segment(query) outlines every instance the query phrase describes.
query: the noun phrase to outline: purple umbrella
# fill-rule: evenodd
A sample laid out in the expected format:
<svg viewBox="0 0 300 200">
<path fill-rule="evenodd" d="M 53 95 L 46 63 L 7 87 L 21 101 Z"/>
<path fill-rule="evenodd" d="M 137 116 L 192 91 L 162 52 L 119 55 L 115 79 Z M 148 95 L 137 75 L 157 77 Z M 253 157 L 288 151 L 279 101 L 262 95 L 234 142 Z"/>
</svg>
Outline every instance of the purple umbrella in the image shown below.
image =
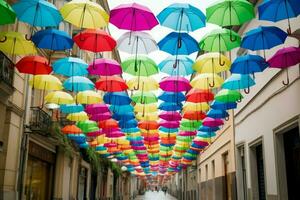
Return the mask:
<svg viewBox="0 0 300 200">
<path fill-rule="evenodd" d="M 182 117 L 181 116 L 179 112 L 173 111 L 164 111 L 166 112 L 162 112 L 159 116 L 160 118 L 168 121 L 177 121 L 181 120 Z"/>
<path fill-rule="evenodd" d="M 159 122 L 160 126 L 162 126 L 166 128 L 179 128 L 180 124 L 179 121 L 167 121 L 163 120 Z"/>
<path fill-rule="evenodd" d="M 279 50 L 267 61 L 269 64 L 271 68 L 277 68 L 286 69 L 287 73 L 287 82 L 282 81 L 282 82 L 284 85 L 288 85 L 289 83 L 289 76 L 287 68 L 295 65 L 300 63 L 300 48 L 296 47 L 286 47 L 288 48 L 283 48 Z"/>
<path fill-rule="evenodd" d="M 93 115 L 91 114 L 96 114 L 101 113 L 110 112 L 110 111 L 107 105 L 105 104 L 89 104 L 91 105 L 87 105 L 85 109 L 85 110 L 87 113 Z"/>
<path fill-rule="evenodd" d="M 131 3 L 133 4 L 122 4 L 111 10 L 110 15 L 110 22 L 120 29 L 123 29 L 133 31 L 137 31 L 150 30 L 157 25 L 158 25 L 158 22 L 155 16 L 150 9 L 144 6 L 140 5 L 136 3 Z"/>
<path fill-rule="evenodd" d="M 206 119 L 203 119 L 202 123 L 204 126 L 213 127 L 217 127 L 224 124 L 222 119 L 216 119 L 208 117 L 204 118 Z"/>
<path fill-rule="evenodd" d="M 118 75 L 122 74 L 122 70 L 120 64 L 116 61 L 111 59 L 99 58 L 101 59 L 97 59 L 90 64 L 89 63 L 88 70 L 89 74 L 92 75 L 107 76 Z"/>
<path fill-rule="evenodd" d="M 106 120 L 111 118 L 112 116 L 110 112 L 105 112 L 103 113 L 93 114 L 90 116 L 90 120 L 97 121 L 101 121 Z"/>
<path fill-rule="evenodd" d="M 191 88 L 191 86 L 188 80 L 182 77 L 172 76 L 165 78 L 158 84 L 160 84 L 160 88 L 165 91 L 170 92 L 176 92 L 189 91 Z"/>
</svg>

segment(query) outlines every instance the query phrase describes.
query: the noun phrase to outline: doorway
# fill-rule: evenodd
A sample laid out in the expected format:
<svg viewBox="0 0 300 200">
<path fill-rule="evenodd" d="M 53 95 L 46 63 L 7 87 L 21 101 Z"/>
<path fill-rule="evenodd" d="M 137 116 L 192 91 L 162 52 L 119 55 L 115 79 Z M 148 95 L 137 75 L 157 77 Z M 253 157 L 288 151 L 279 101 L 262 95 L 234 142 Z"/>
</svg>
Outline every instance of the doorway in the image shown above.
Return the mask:
<svg viewBox="0 0 300 200">
<path fill-rule="evenodd" d="M 263 151 L 262 144 L 260 144 L 255 147 L 256 151 L 256 160 L 257 176 L 258 190 L 259 200 L 264 200 L 266 199 L 265 188 L 265 179 L 264 168 L 264 164 Z"/>
</svg>

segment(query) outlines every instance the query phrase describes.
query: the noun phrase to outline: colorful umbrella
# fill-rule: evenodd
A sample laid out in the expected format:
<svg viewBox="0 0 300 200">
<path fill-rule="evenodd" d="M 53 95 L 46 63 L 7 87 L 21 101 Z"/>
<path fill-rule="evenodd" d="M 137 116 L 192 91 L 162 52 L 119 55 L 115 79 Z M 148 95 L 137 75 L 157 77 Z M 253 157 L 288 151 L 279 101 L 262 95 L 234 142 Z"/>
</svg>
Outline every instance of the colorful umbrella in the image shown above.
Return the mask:
<svg viewBox="0 0 300 200">
<path fill-rule="evenodd" d="M 34 75 L 43 74 L 49 74 L 52 72 L 52 68 L 51 67 L 48 63 L 48 60 L 45 58 L 41 56 L 26 56 L 22 58 L 17 62 L 16 67 L 20 73 L 30 74 Z"/>
<path fill-rule="evenodd" d="M 215 127 L 223 125 L 225 123 L 220 119 L 218 119 L 207 117 L 205 119 L 204 117 L 202 124 L 205 126 L 211 127 Z"/>
<path fill-rule="evenodd" d="M 158 99 L 166 102 L 180 102 L 185 101 L 185 95 L 183 93 L 179 92 L 162 92 L 158 97 Z"/>
<path fill-rule="evenodd" d="M 1 51 L 8 54 L 15 55 L 23 55 L 36 54 L 37 52 L 33 42 L 26 39 L 25 39 L 24 35 L 18 32 L 13 32 L 9 31 L 11 32 L 0 32 L 0 51 Z"/>
<path fill-rule="evenodd" d="M 181 55 L 177 56 L 171 56 L 162 61 L 158 66 L 159 66 L 161 72 L 163 72 L 172 76 L 186 76 L 190 75 L 194 73 L 194 69 L 193 71 L 192 66 L 194 64 L 193 60 L 186 56 L 182 56 Z"/>
<path fill-rule="evenodd" d="M 127 82 L 127 83 L 129 90 L 132 90 L 147 91 L 145 92 L 150 91 L 157 90 L 159 87 L 159 85 L 156 80 L 151 77 L 136 77 L 131 79 Z M 142 87 L 139 86 L 142 85 Z"/>
<path fill-rule="evenodd" d="M 108 119 L 110 120 L 99 121 L 98 125 L 100 126 L 98 127 L 105 129 L 109 129 L 118 128 L 119 126 L 117 121 L 113 119 Z"/>
<path fill-rule="evenodd" d="M 70 104 L 74 103 L 74 100 L 72 96 L 68 93 L 61 91 L 55 91 L 48 93 L 45 97 L 45 101 L 48 103 L 54 103 L 59 105 L 62 104 Z"/>
<path fill-rule="evenodd" d="M 169 111 L 167 111 L 165 111 L 159 114 L 159 116 L 160 118 L 168 121 L 179 121 L 181 120 L 181 116 L 179 112 L 174 111 L 174 112 L 172 111 L 167 112 Z"/>
<path fill-rule="evenodd" d="M 97 124 L 97 122 L 90 120 L 87 120 L 83 121 L 78 121 L 76 124 L 76 126 L 80 128 L 84 133 L 91 132 L 99 130 L 99 128 Z"/>
<path fill-rule="evenodd" d="M 161 89 L 168 92 L 178 92 L 189 91 L 191 88 L 191 86 L 188 80 L 183 77 L 174 77 L 170 76 L 172 77 L 167 77 L 163 79 L 162 80 L 159 84 Z"/>
<path fill-rule="evenodd" d="M 207 113 L 207 117 L 214 118 L 228 118 L 229 116 L 229 115 L 225 110 L 217 109 L 210 109 Z"/>
<path fill-rule="evenodd" d="M 135 56 L 137 57 L 132 57 L 128 59 L 127 59 L 121 63 L 122 68 L 124 72 L 128 73 L 135 76 L 148 76 L 153 75 L 158 73 L 158 68 L 155 62 L 151 59 L 145 56 Z"/>
<path fill-rule="evenodd" d="M 62 84 L 60 80 L 56 77 L 52 75 L 35 75 L 34 78 L 30 79 L 29 83 L 36 89 L 47 90 L 61 90 L 62 88 Z"/>
<path fill-rule="evenodd" d="M 85 110 L 88 114 L 93 114 L 104 113 L 109 112 L 109 109 L 107 105 L 105 104 L 104 104 L 97 103 L 95 104 L 86 105 Z"/>
<path fill-rule="evenodd" d="M 101 58 L 93 61 L 88 67 L 88 71 L 90 75 L 109 76 L 118 75 L 122 74 L 122 70 L 120 65 L 117 61 L 110 59 L 105 58 Z"/>
<path fill-rule="evenodd" d="M 219 91 L 215 96 L 215 100 L 218 101 L 226 103 L 229 102 L 239 102 L 241 101 L 243 97 L 240 92 L 239 92 L 235 90 L 234 90 L 223 89 Z"/>
<path fill-rule="evenodd" d="M 77 92 L 82 91 L 89 90 L 93 90 L 95 86 L 94 87 L 94 83 L 89 79 L 85 77 L 81 76 L 73 76 L 64 81 L 63 85 L 66 90 Z"/>
<path fill-rule="evenodd" d="M 131 96 L 132 101 L 136 102 L 134 103 L 148 104 L 152 103 L 156 103 L 158 100 L 154 93 L 152 92 L 143 92 L 143 91 L 141 92 L 139 91 L 137 92 Z"/>
<path fill-rule="evenodd" d="M 210 106 L 211 106 L 212 109 L 226 110 L 235 109 L 237 107 L 237 103 L 235 102 L 225 102 L 217 101 L 213 101 Z"/>
<path fill-rule="evenodd" d="M 206 73 L 201 73 L 203 74 L 199 74 L 191 81 L 190 85 L 191 84 L 193 88 L 207 90 L 210 88 L 216 88 L 220 87 L 223 83 L 224 81 L 220 76 L 216 74 Z"/>
<path fill-rule="evenodd" d="M 85 90 L 85 91 L 78 92 L 78 93 L 75 98 L 77 103 L 84 104 L 91 104 L 100 103 L 102 102 L 102 98 L 100 94 L 97 92 L 89 90 Z"/>
<path fill-rule="evenodd" d="M 195 7 L 189 4 L 183 3 L 174 3 L 176 4 L 172 4 L 161 11 L 157 17 L 159 21 L 162 26 L 168 27 L 176 31 L 186 31 L 188 32 L 193 31 L 206 26 L 206 24 L 205 20 L 206 20 L 205 16 L 202 12 L 202 11 Z"/>
<path fill-rule="evenodd" d="M 101 121 L 110 119 L 112 116 L 110 112 L 103 112 L 105 113 L 94 114 L 90 115 L 89 119 L 95 121 Z"/>
<path fill-rule="evenodd" d="M 108 25 L 109 17 L 108 15 L 99 4 L 93 2 L 88 0 L 72 0 L 64 5 L 60 10 L 61 13 L 65 21 L 66 21 L 80 28 L 89 28 L 93 29 L 102 28 L 106 27 Z"/>
<path fill-rule="evenodd" d="M 130 112 L 134 111 L 133 110 L 133 106 L 131 105 L 111 105 L 109 108 L 112 112 L 120 114 L 124 114 Z"/>
<path fill-rule="evenodd" d="M 231 74 L 231 76 L 227 79 L 225 81 L 222 85 L 222 88 L 227 89 L 233 90 L 237 90 L 244 89 L 244 91 L 247 95 L 250 91 L 250 87 L 254 86 L 255 84 L 254 80 L 248 75 L 246 74 Z"/>
<path fill-rule="evenodd" d="M 131 99 L 126 92 L 107 92 L 103 97 L 103 99 L 106 104 L 121 105 L 127 105 L 131 103 Z"/>
<path fill-rule="evenodd" d="M 283 48 L 277 51 L 268 61 L 268 64 L 269 62 L 271 68 L 286 68 L 287 75 L 287 82 L 281 82 L 285 85 L 288 85 L 289 83 L 289 79 L 288 70 L 287 68 L 298 64 L 300 63 L 300 48 L 296 47 L 286 47 L 288 48 Z"/>
<path fill-rule="evenodd" d="M 138 128 L 149 130 L 154 130 L 159 128 L 159 123 L 156 121 L 142 121 L 138 123 Z"/>
<path fill-rule="evenodd" d="M 12 8 L 5 0 L 0 0 L 0 25 L 10 24 L 14 24 L 15 23 L 16 15 L 15 11 Z"/>
<path fill-rule="evenodd" d="M 128 87 L 125 82 L 121 77 L 115 76 L 107 76 L 105 77 L 101 77 L 96 83 L 96 87 L 99 91 L 100 90 L 108 92 L 117 92 L 126 90 Z"/>
<path fill-rule="evenodd" d="M 225 56 L 219 53 L 205 53 L 207 54 L 200 55 L 197 59 L 193 66 L 193 69 L 199 73 L 218 73 L 229 70 L 231 65 L 231 63 L 229 59 Z M 220 63 L 219 61 L 220 58 Z"/>
<path fill-rule="evenodd" d="M 157 25 L 158 25 L 158 22 L 151 10 L 144 6 L 140 5 L 136 3 L 131 3 L 133 4 L 122 4 L 115 8 L 110 11 L 110 23 L 114 24 L 117 28 L 133 31 L 137 31 L 150 30 Z"/>
<path fill-rule="evenodd" d="M 186 102 L 183 107 L 183 111 L 185 112 L 186 111 L 206 111 L 210 108 L 209 107 L 208 103 L 204 102 L 200 103 L 196 103 Z"/>
<path fill-rule="evenodd" d="M 80 104 L 62 104 L 64 105 L 60 105 L 60 110 L 62 113 L 66 113 L 66 114 L 78 112 L 84 111 L 84 107 Z"/>
<path fill-rule="evenodd" d="M 54 73 L 60 74 L 66 76 L 82 76 L 88 74 L 87 68 L 88 66 L 89 65 L 82 60 L 83 59 L 72 57 L 66 57 L 58 60 L 53 63 L 53 69 Z"/>
<path fill-rule="evenodd" d="M 194 89 L 194 88 L 190 90 L 186 95 L 186 101 L 189 102 L 197 103 L 204 102 L 208 102 L 213 100 L 214 98 L 214 94 L 208 90 Z"/>
<path fill-rule="evenodd" d="M 172 111 L 181 110 L 183 105 L 181 104 L 183 103 L 176 103 L 168 102 L 164 102 L 160 104 L 158 108 L 161 110 L 168 111 Z"/>
<path fill-rule="evenodd" d="M 88 120 L 89 119 L 87 113 L 86 114 L 83 110 L 82 112 L 74 113 L 72 113 L 68 114 L 66 118 L 71 121 L 75 121 L 75 122 Z"/>
<path fill-rule="evenodd" d="M 134 110 L 135 112 L 144 113 L 152 113 L 157 112 L 158 108 L 157 110 L 157 105 L 155 103 L 149 104 L 142 104 L 138 103 L 134 106 Z"/>
<path fill-rule="evenodd" d="M 82 130 L 75 125 L 68 125 L 64 127 L 60 130 L 65 134 L 78 134 L 82 133 Z"/>
</svg>

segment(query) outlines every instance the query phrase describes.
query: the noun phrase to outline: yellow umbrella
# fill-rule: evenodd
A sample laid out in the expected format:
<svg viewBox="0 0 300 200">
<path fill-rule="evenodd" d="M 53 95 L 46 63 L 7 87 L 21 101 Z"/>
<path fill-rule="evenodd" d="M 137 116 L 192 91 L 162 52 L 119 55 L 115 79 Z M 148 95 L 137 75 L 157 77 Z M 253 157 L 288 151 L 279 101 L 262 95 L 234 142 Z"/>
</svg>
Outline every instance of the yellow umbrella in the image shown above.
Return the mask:
<svg viewBox="0 0 300 200">
<path fill-rule="evenodd" d="M 71 121 L 75 121 L 75 122 L 88 120 L 89 119 L 87 113 L 83 111 L 82 112 L 72 113 L 67 115 L 67 119 Z"/>
<path fill-rule="evenodd" d="M 151 130 L 141 129 L 139 130 L 143 133 L 153 134 L 159 132 L 156 130 Z"/>
<path fill-rule="evenodd" d="M 135 77 L 127 81 L 127 83 L 129 90 L 132 90 L 147 91 L 145 92 L 150 91 L 157 90 L 159 87 L 159 85 L 156 80 L 151 77 Z"/>
<path fill-rule="evenodd" d="M 206 90 L 210 88 L 217 88 L 221 86 L 223 84 L 224 80 L 219 75 L 210 73 L 205 73 L 201 74 L 198 74 L 191 82 L 192 87 L 198 89 L 202 89 Z"/>
<path fill-rule="evenodd" d="M 92 29 L 103 28 L 107 26 L 109 21 L 109 16 L 103 9 L 100 5 L 89 0 L 74 0 L 70 2 L 65 4 L 60 10 L 61 13 L 65 21 L 66 21 L 78 27 L 83 28 L 88 28 Z"/>
<path fill-rule="evenodd" d="M 207 53 L 199 56 L 193 66 L 193 69 L 199 73 L 219 73 L 230 69 L 231 63 L 229 59 L 225 56 L 219 53 L 214 53 L 216 52 L 212 53 Z M 221 59 L 221 63 L 220 65 L 220 60 L 218 59 Z"/>
<path fill-rule="evenodd" d="M 184 105 L 182 110 L 184 111 L 182 112 L 191 111 L 205 111 L 209 110 L 210 106 L 206 102 L 198 103 L 186 102 Z"/>
<path fill-rule="evenodd" d="M 48 103 L 54 103 L 59 105 L 62 104 L 70 104 L 74 103 L 74 99 L 73 98 L 69 93 L 61 91 L 55 91 L 48 93 L 45 97 L 45 101 Z"/>
<path fill-rule="evenodd" d="M 76 97 L 75 98 L 77 103 L 84 104 L 89 104 L 102 103 L 102 99 L 101 95 L 97 92 L 89 90 L 84 91 L 80 92 L 76 95 Z"/>
<path fill-rule="evenodd" d="M 157 105 L 156 103 L 148 104 L 143 104 L 137 103 L 134 107 L 134 112 L 144 113 L 144 115 L 147 113 L 151 113 L 159 111 L 158 110 Z"/>
<path fill-rule="evenodd" d="M 34 75 L 29 82 L 29 84 L 33 86 L 33 88 L 37 89 L 46 90 L 61 90 L 63 88 L 62 85 L 61 81 L 56 77 L 52 75 Z"/>
<path fill-rule="evenodd" d="M 139 120 L 155 121 L 159 119 L 158 114 L 156 113 L 146 113 L 143 115 L 142 113 L 138 113 L 137 115 L 136 113 L 136 119 Z"/>
<path fill-rule="evenodd" d="M 34 43 L 30 40 L 26 40 L 24 35 L 18 32 L 14 32 L 10 31 L 11 32 L 1 32 L 0 35 L 0 50 L 3 52 L 14 55 L 21 55 L 36 54 L 37 52 Z"/>
</svg>

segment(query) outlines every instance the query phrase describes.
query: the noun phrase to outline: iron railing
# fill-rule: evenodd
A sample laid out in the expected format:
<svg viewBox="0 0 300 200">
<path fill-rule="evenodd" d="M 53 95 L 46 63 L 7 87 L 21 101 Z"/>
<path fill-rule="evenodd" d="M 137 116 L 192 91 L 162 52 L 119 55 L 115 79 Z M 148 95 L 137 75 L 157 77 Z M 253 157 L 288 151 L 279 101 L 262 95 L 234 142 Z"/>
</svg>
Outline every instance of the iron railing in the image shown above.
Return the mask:
<svg viewBox="0 0 300 200">
<path fill-rule="evenodd" d="M 12 87 L 13 86 L 14 68 L 14 64 L 4 53 L 0 51 L 0 82 L 2 81 L 6 83 L 8 85 Z"/>
<path fill-rule="evenodd" d="M 51 132 L 51 127 L 52 123 L 51 116 L 46 112 L 39 107 L 31 107 L 31 117 L 29 127 L 31 131 L 42 135 L 49 135 Z"/>
</svg>

